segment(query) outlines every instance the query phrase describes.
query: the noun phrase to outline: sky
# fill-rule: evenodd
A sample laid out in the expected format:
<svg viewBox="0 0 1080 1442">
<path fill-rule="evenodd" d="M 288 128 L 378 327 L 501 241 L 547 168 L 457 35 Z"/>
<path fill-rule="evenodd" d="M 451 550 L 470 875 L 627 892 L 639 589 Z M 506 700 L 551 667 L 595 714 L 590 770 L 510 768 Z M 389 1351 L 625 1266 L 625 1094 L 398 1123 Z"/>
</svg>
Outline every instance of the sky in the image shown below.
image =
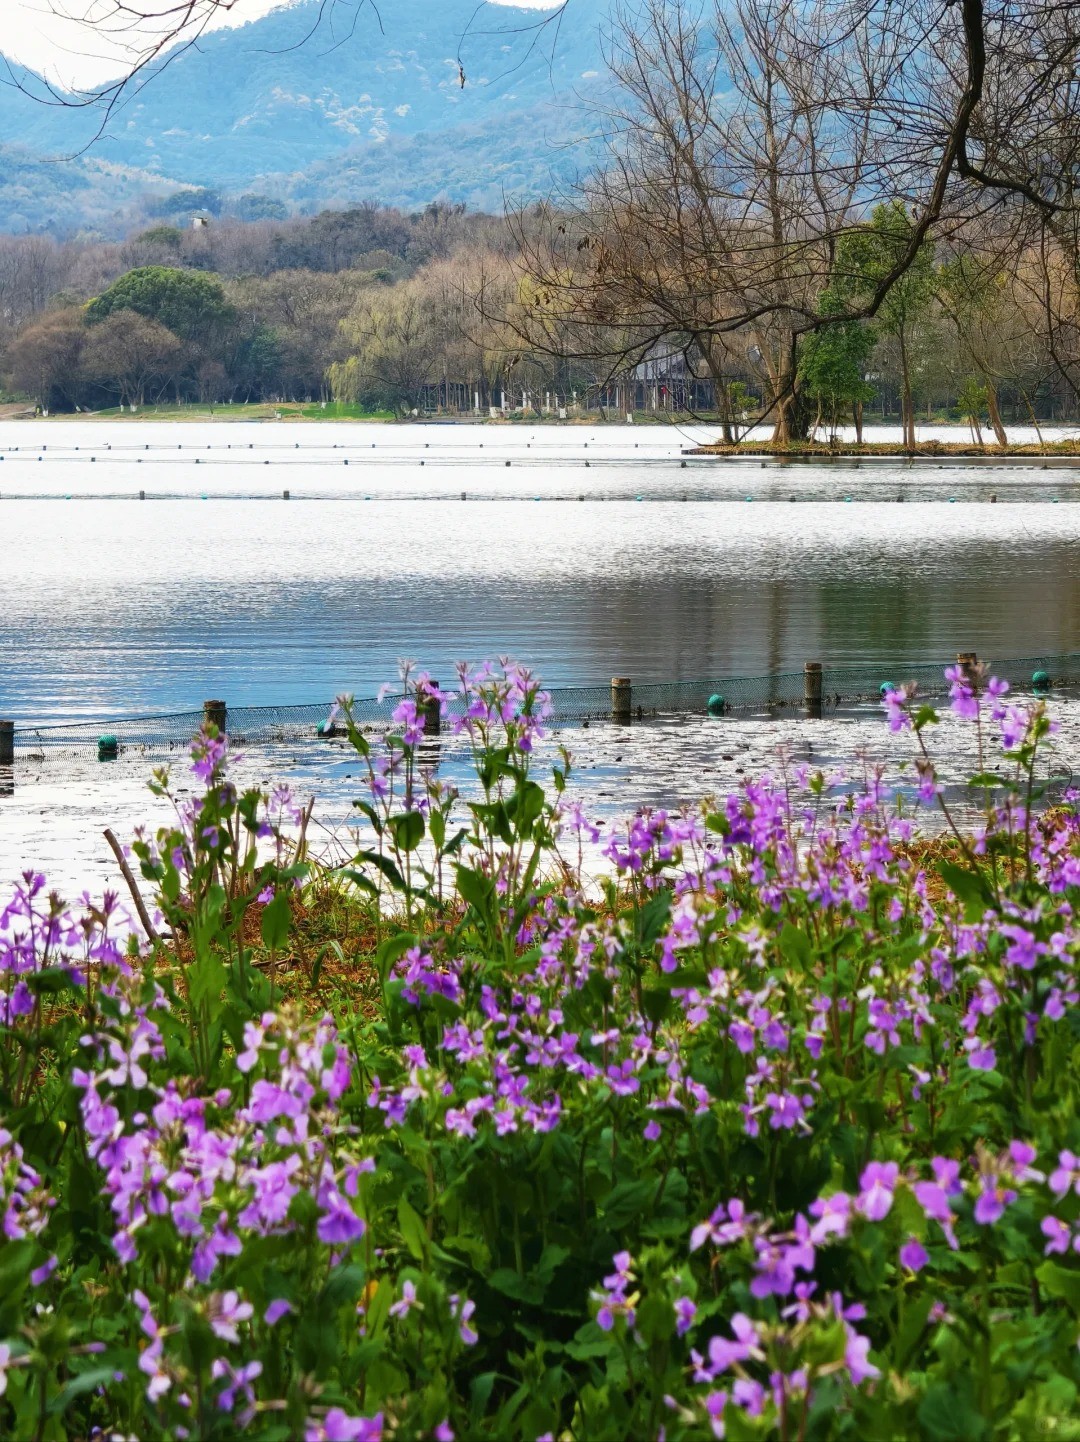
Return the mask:
<svg viewBox="0 0 1080 1442">
<path fill-rule="evenodd" d="M 0 0 L 4 20 L 0 29 L 0 49 L 6 55 L 45 74 L 55 83 L 68 87 L 91 86 L 111 78 L 125 68 L 124 51 L 103 36 L 89 33 L 85 26 L 61 18 L 56 12 L 83 14 L 94 4 L 104 12 L 110 8 L 110 0 Z M 243 24 L 295 0 L 237 0 L 231 13 L 223 13 L 220 24 Z M 491 0 L 491 3 L 513 3 L 534 8 L 552 8 L 555 0 Z M 166 9 L 176 0 L 145 0 L 146 8 Z M 438 5 L 441 0 L 430 0 L 431 4 Z"/>
</svg>

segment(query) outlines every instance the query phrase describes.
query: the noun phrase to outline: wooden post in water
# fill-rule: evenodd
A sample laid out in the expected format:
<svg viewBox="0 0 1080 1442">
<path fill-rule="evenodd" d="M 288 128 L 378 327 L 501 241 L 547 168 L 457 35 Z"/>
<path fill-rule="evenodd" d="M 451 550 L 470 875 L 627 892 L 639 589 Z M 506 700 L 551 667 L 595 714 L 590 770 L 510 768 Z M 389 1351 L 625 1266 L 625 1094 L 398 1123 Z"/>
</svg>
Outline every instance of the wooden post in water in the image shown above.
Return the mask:
<svg viewBox="0 0 1080 1442">
<path fill-rule="evenodd" d="M 632 717 L 632 682 L 630 677 L 613 677 L 611 683 L 611 709 L 612 719 L 617 722 L 629 722 Z"/>
<path fill-rule="evenodd" d="M 439 736 L 441 729 L 441 702 L 435 697 L 428 696 L 423 699 L 418 707 L 418 712 L 423 717 L 425 736 Z M 433 679 L 430 684 L 438 691 L 439 683 Z"/>
<path fill-rule="evenodd" d="M 806 662 L 804 666 L 804 701 L 806 714 L 809 719 L 821 719 L 822 715 L 823 687 L 822 663 L 818 662 Z"/>
<path fill-rule="evenodd" d="M 219 733 L 224 734 L 227 728 L 227 706 L 224 700 L 213 699 L 204 701 L 204 724 L 214 724 Z"/>
<path fill-rule="evenodd" d="M 0 720 L 0 767 L 11 767 L 14 763 L 14 720 Z"/>
</svg>

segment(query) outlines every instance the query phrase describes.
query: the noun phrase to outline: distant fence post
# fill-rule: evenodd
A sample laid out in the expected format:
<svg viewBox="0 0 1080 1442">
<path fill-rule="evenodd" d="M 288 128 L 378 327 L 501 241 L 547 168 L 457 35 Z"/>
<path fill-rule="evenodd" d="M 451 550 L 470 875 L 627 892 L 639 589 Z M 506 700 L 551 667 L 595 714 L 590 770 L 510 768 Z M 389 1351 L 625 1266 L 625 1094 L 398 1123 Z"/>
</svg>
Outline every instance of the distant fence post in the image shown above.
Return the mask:
<svg viewBox="0 0 1080 1442">
<path fill-rule="evenodd" d="M 425 735 L 436 736 L 441 733 L 441 703 L 437 698 L 429 695 L 424 698 L 418 707 L 418 711 L 423 719 Z M 430 684 L 437 691 L 439 687 L 439 683 L 433 679 Z"/>
<path fill-rule="evenodd" d="M 10 767 L 14 765 L 14 720 L 0 720 L 0 767 Z"/>
<path fill-rule="evenodd" d="M 227 728 L 227 706 L 225 700 L 212 699 L 204 701 L 203 709 L 204 713 L 204 724 L 212 724 L 217 728 L 218 732 L 224 734 Z"/>
<path fill-rule="evenodd" d="M 804 666 L 804 699 L 806 715 L 810 719 L 821 719 L 822 715 L 823 683 L 822 663 L 818 662 L 806 662 Z"/>
<path fill-rule="evenodd" d="M 613 677 L 611 681 L 611 714 L 614 721 L 626 722 L 632 719 L 632 680 L 628 677 Z"/>
</svg>

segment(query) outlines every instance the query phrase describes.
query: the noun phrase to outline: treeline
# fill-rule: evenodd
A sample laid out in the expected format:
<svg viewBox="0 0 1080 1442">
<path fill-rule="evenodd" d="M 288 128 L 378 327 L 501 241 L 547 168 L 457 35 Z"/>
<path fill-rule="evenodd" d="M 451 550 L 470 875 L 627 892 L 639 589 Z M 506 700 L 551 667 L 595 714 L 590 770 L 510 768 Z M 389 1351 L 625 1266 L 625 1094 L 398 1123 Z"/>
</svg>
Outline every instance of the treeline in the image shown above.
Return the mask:
<svg viewBox="0 0 1080 1442">
<path fill-rule="evenodd" d="M 405 412 L 434 406 L 467 410 L 521 399 L 544 385 L 552 392 L 595 391 L 600 372 L 526 352 L 504 318 L 513 311 L 518 288 L 514 241 L 503 219 L 435 205 L 413 215 L 369 204 L 307 219 L 239 221 L 196 210 L 197 225 L 159 224 L 119 244 L 58 242 L 42 236 L 0 238 L 0 342 L 3 372 L 9 392 L 52 412 L 192 401 L 207 403 L 337 398 L 365 408 Z"/>
<path fill-rule="evenodd" d="M 741 220 L 742 251 L 707 246 L 706 221 L 667 196 L 679 233 L 654 195 L 646 221 L 608 173 L 591 182 L 576 207 L 534 208 L 510 220 L 435 205 L 414 215 L 369 204 L 301 220 L 232 220 L 199 207 L 199 226 L 161 223 L 119 244 L 59 242 L 40 236 L 0 238 L 0 356 L 8 391 L 52 412 L 180 402 L 339 401 L 361 409 L 427 412 L 604 410 L 713 414 L 729 439 L 763 416 L 788 436 L 897 417 L 912 439 L 917 416 L 947 415 L 967 422 L 974 438 L 1007 439 L 1007 426 L 1075 417 L 1077 397 L 1069 364 L 1077 333 L 1061 320 L 1073 281 L 1061 259 L 975 221 L 923 241 L 870 316 L 857 314 L 909 245 L 915 221 L 903 199 L 854 213 L 822 256 L 803 243 L 788 279 L 789 310 L 738 323 L 739 306 L 752 300 L 750 281 L 772 258 L 752 219 Z M 836 321 L 794 328 L 797 312 Z M 697 266 L 714 263 L 713 281 L 704 285 Z"/>
</svg>

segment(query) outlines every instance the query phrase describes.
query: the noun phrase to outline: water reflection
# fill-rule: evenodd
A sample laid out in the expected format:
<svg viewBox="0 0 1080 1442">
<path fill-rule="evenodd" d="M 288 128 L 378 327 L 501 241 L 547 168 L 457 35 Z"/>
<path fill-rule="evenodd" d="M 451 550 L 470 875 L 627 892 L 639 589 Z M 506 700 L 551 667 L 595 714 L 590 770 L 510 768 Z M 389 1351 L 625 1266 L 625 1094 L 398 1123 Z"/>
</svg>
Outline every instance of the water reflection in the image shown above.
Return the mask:
<svg viewBox="0 0 1080 1442">
<path fill-rule="evenodd" d="M 386 498 L 366 506 L 345 498 L 304 505 L 269 501 L 67 502 L 5 499 L 0 502 L 0 714 L 36 721 L 181 710 L 218 695 L 235 705 L 322 701 L 345 689 L 371 695 L 407 654 L 445 677 L 457 661 L 508 652 L 531 660 L 551 684 L 590 684 L 624 673 L 639 682 L 801 670 L 804 660 L 895 666 L 939 660 L 965 648 L 998 658 L 1080 649 L 1080 539 L 1070 505 L 891 503 L 585 500 L 493 500 L 480 505 Z"/>
</svg>

